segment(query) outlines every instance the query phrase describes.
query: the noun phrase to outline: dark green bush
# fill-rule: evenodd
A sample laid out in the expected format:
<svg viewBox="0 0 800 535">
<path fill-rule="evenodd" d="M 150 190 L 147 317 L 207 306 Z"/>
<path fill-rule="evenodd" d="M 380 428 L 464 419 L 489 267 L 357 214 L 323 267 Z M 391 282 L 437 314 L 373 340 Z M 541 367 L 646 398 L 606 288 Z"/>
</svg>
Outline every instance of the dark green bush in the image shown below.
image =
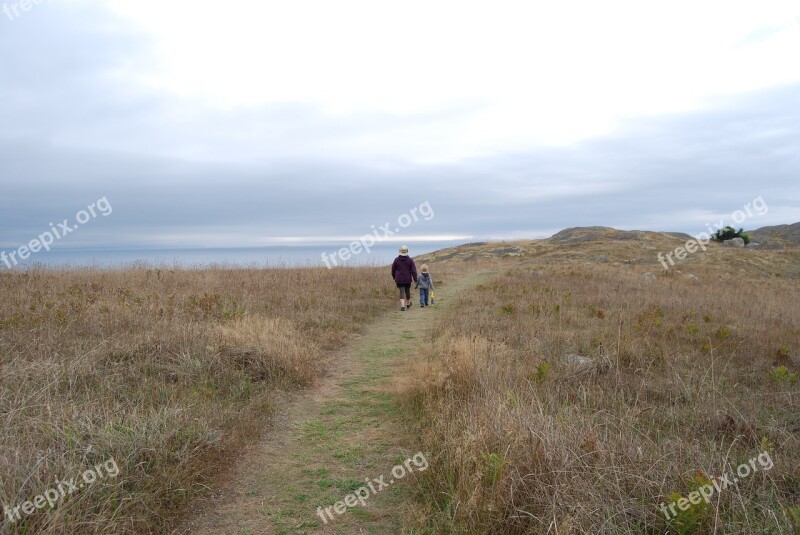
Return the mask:
<svg viewBox="0 0 800 535">
<path fill-rule="evenodd" d="M 721 242 L 728 240 L 739 237 L 743 239 L 746 244 L 750 242 L 750 238 L 748 234 L 744 232 L 741 227 L 738 231 L 734 227 L 728 226 L 718 230 L 716 233 L 712 235 L 711 240 Z"/>
</svg>

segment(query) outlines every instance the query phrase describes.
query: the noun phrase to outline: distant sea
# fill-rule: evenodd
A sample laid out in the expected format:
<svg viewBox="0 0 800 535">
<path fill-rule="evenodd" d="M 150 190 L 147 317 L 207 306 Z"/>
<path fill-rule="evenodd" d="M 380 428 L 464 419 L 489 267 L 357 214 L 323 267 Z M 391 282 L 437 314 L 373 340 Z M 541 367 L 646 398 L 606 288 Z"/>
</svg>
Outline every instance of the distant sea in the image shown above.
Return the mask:
<svg viewBox="0 0 800 535">
<path fill-rule="evenodd" d="M 18 264 L 14 269 L 26 269 L 35 267 L 54 268 L 82 268 L 86 267 L 115 268 L 138 265 L 143 266 L 167 268 L 201 268 L 211 266 L 238 267 L 325 267 L 321 255 L 325 252 L 329 257 L 348 243 L 336 244 L 332 243 L 327 245 L 275 246 L 244 248 L 145 249 L 130 250 L 118 249 L 53 249 L 32 254 L 27 260 Z M 397 255 L 400 243 L 380 243 L 374 245 L 369 253 L 363 251 L 344 262 L 337 260 L 340 265 L 353 266 L 373 265 L 378 266 L 389 265 Z M 464 243 L 460 242 L 427 242 L 419 245 L 409 242 L 411 257 Z M 6 265 L 0 261 L 0 270 L 7 269 Z"/>
</svg>

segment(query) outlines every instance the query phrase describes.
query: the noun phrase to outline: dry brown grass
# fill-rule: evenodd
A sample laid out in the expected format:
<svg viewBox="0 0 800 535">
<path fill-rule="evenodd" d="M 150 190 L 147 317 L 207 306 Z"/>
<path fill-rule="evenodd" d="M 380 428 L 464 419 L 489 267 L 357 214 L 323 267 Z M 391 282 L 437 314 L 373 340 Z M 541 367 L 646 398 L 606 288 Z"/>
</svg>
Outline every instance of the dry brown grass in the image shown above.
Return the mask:
<svg viewBox="0 0 800 535">
<path fill-rule="evenodd" d="M 153 270 L 144 268 L 121 270 L 35 271 L 0 274 L 0 471 L 0 503 L 12 508 L 97 464 L 114 458 L 120 470 L 118 477 L 107 478 L 65 497 L 55 509 L 44 508 L 10 526 L 4 518 L 1 533 L 162 533 L 173 527 L 191 499 L 202 492 L 245 442 L 259 437 L 270 412 L 275 391 L 308 385 L 325 372 L 330 351 L 343 345 L 363 324 L 394 304 L 395 291 L 386 268 L 335 269 L 257 269 Z"/>
<path fill-rule="evenodd" d="M 586 251 L 559 247 L 562 263 L 537 262 L 534 254 L 506 260 L 515 266 L 460 300 L 437 327 L 432 344 L 405 401 L 431 463 L 424 482 L 425 497 L 434 504 L 430 522 L 433 531 L 449 533 L 662 533 L 792 533 L 790 515 L 800 503 L 800 385 L 791 379 L 800 358 L 800 293 L 796 279 L 771 276 L 740 277 L 733 251 L 716 249 L 717 257 L 695 258 L 693 271 L 702 281 L 696 285 L 674 270 L 667 274 L 639 265 L 585 264 Z M 710 506 L 669 525 L 657 507 L 675 491 L 686 496 L 699 472 L 719 477 L 767 448 L 775 468 L 757 472 L 714 498 Z M 775 378 L 773 369 L 786 364 L 790 376 Z M 730 257 L 730 264 L 721 268 L 711 261 L 721 256 Z M 641 274 L 648 269 L 658 276 L 649 282 Z M 784 260 L 788 266 L 797 261 L 795 251 Z M 555 252 L 541 248 L 543 258 Z"/>
<path fill-rule="evenodd" d="M 686 243 L 688 235 L 642 231 L 620 231 L 608 228 L 597 229 L 576 229 L 565 236 L 561 233 L 549 239 L 489 243 L 445 249 L 425 256 L 425 260 L 438 262 L 460 260 L 469 263 L 503 259 L 506 264 L 513 263 L 538 265 L 545 262 L 550 264 L 595 263 L 594 259 L 600 255 L 608 257 L 608 263 L 645 266 L 651 271 L 661 273 L 664 269 L 658 258 L 659 253 L 665 256 Z M 712 269 L 715 276 L 724 275 L 749 277 L 778 276 L 794 278 L 800 277 L 800 247 L 795 246 L 782 249 L 738 249 L 713 242 L 706 245 L 706 250 L 690 254 L 682 261 L 674 261 L 676 266 L 671 266 L 665 258 L 670 271 L 694 272 L 698 270 Z"/>
</svg>

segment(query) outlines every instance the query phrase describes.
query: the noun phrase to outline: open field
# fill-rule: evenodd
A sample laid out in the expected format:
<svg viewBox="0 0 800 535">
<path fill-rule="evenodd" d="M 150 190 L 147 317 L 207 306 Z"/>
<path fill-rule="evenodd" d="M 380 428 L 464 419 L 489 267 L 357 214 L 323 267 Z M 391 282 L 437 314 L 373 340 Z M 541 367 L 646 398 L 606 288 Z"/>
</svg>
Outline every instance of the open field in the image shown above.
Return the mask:
<svg viewBox="0 0 800 535">
<path fill-rule="evenodd" d="M 134 269 L 114 271 L 29 271 L 25 273 L 0 272 L 0 446 L 0 502 L 12 509 L 100 463 L 114 460 L 120 472 L 61 498 L 54 508 L 45 507 L 0 528 L 1 533 L 164 533 L 189 503 L 223 472 L 242 445 L 258 438 L 273 407 L 274 393 L 310 384 L 327 372 L 329 354 L 392 302 L 396 294 L 386 269 L 216 269 L 181 271 Z"/>
<path fill-rule="evenodd" d="M 12 509 L 89 470 L 106 468 L 97 481 L 0 527 L 0 534 L 63 533 L 351 533 L 355 531 L 423 533 L 791 533 L 800 519 L 800 298 L 798 249 L 736 250 L 715 244 L 665 272 L 655 257 L 685 242 L 685 236 L 656 233 L 622 234 L 579 228 L 546 240 L 465 246 L 416 258 L 430 263 L 443 308 L 400 312 L 387 268 L 334 269 L 80 270 L 0 273 L 0 423 L 0 501 Z M 322 525 L 315 507 L 333 505 L 368 476 L 374 477 L 415 452 L 425 452 L 428 468 L 392 491 Z M 702 502 L 669 516 L 669 505 L 713 485 L 752 460 L 750 474 Z M 269 428 L 275 414 L 287 421 Z"/>
<path fill-rule="evenodd" d="M 432 457 L 423 484 L 426 502 L 434 504 L 428 526 L 439 533 L 792 533 L 800 519 L 800 384 L 800 287 L 792 269 L 797 266 L 798 252 L 733 251 L 718 244 L 687 262 L 701 282 L 692 282 L 685 272 L 653 270 L 653 260 L 636 262 L 647 253 L 623 240 L 566 245 L 541 242 L 478 245 L 454 251 L 451 262 L 482 262 L 481 257 L 506 256 L 504 274 L 464 295 L 437 325 L 423 365 L 418 366 L 405 401 L 414 435 L 422 436 L 419 447 Z M 766 451 L 775 465 L 769 468 L 759 465 L 737 484 L 690 508 L 668 521 L 660 508 L 714 481 Z M 662 236 L 662 248 L 681 241 Z M 599 263 L 591 260 L 598 253 L 612 257 Z"/>
</svg>

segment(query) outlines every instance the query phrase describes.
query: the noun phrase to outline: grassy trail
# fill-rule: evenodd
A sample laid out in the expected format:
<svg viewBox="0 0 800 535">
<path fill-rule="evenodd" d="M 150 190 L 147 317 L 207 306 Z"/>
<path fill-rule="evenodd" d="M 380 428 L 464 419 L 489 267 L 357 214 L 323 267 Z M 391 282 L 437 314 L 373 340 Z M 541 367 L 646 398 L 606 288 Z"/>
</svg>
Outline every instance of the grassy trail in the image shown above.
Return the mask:
<svg viewBox="0 0 800 535">
<path fill-rule="evenodd" d="M 427 339 L 427 330 L 443 309 L 460 294 L 486 278 L 489 273 L 478 273 L 448 282 L 436 291 L 439 302 L 435 307 L 420 308 L 417 300 L 409 311 L 401 312 L 398 306 L 369 326 L 344 349 L 319 366 L 333 367 L 318 385 L 288 399 L 262 441 L 245 452 L 222 489 L 203 504 L 178 533 L 259 535 L 263 534 L 352 533 L 394 534 L 414 532 L 407 527 L 417 514 L 411 495 L 418 468 L 411 464 L 412 474 L 366 499 L 366 506 L 358 505 L 324 523 L 316 511 L 318 506 L 330 507 L 364 484 L 383 475 L 389 484 L 392 468 L 417 453 L 403 447 L 415 442 L 406 435 L 393 397 L 401 387 L 409 369 L 417 359 L 417 350 Z"/>
</svg>

